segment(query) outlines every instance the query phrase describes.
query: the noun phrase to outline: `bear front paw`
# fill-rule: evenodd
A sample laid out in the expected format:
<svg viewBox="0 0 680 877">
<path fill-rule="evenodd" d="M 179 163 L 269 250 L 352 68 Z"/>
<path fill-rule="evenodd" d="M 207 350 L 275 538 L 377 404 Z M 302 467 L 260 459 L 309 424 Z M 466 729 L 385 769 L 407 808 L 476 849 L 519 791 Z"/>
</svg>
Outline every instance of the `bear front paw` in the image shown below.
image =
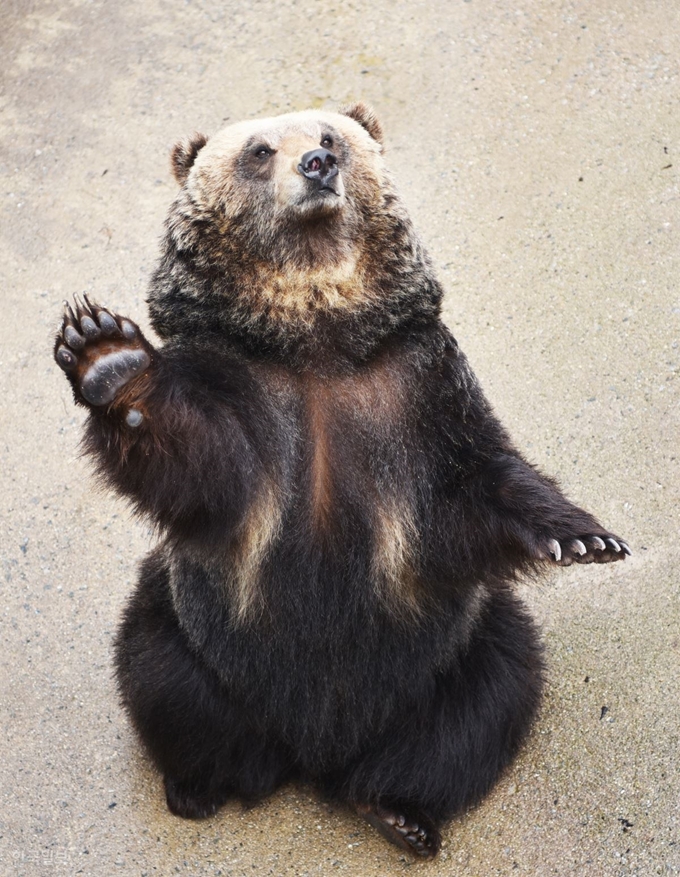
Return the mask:
<svg viewBox="0 0 680 877">
<path fill-rule="evenodd" d="M 131 380 L 144 372 L 151 365 L 152 349 L 137 326 L 129 319 L 113 315 L 105 309 L 93 304 L 84 296 L 84 304 L 75 299 L 75 311 L 66 301 L 63 323 L 56 339 L 54 354 L 56 362 L 68 376 L 77 392 L 87 404 L 97 407 L 110 405 L 118 394 Z M 131 411 L 128 417 L 133 416 L 139 412 Z"/>
<path fill-rule="evenodd" d="M 600 535 L 582 535 L 559 540 L 554 538 L 549 539 L 545 547 L 545 557 L 561 565 L 567 566 L 574 562 L 581 563 L 605 563 L 624 559 L 633 553 L 626 542 L 610 534 Z"/>
</svg>

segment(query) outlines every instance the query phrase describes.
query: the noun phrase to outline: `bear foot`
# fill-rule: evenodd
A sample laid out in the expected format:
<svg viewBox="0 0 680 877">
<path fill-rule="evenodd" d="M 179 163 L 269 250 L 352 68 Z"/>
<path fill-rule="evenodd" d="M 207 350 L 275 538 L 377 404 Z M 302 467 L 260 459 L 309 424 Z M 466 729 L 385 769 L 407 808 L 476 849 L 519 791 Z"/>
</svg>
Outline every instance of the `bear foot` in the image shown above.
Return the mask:
<svg viewBox="0 0 680 877">
<path fill-rule="evenodd" d="M 80 396 L 90 405 L 97 407 L 109 405 L 128 382 L 146 370 L 151 362 L 151 348 L 136 325 L 127 318 L 115 317 L 106 310 L 90 303 L 85 295 L 83 303 L 75 302 L 76 312 L 65 302 L 65 313 L 61 329 L 57 336 L 54 354 L 56 362 L 67 374 Z M 128 416 L 131 427 L 142 421 L 139 412 L 131 410 Z"/>
<path fill-rule="evenodd" d="M 221 806 L 225 804 L 229 796 L 227 792 L 222 790 L 210 792 L 197 789 L 194 783 L 176 780 L 165 776 L 164 781 L 168 809 L 175 815 L 187 819 L 204 819 L 213 816 Z"/>
<path fill-rule="evenodd" d="M 582 535 L 560 540 L 553 538 L 547 541 L 541 555 L 542 559 L 549 559 L 563 566 L 567 566 L 574 562 L 581 563 L 605 563 L 624 559 L 633 553 L 626 542 L 610 534 L 603 534 L 602 536 L 592 535 Z"/>
<path fill-rule="evenodd" d="M 377 806 L 358 806 L 356 811 L 390 842 L 422 859 L 434 858 L 439 850 L 441 842 L 440 833 L 432 822 L 422 814 L 413 812 L 408 816 L 398 810 L 376 805 Z"/>
</svg>

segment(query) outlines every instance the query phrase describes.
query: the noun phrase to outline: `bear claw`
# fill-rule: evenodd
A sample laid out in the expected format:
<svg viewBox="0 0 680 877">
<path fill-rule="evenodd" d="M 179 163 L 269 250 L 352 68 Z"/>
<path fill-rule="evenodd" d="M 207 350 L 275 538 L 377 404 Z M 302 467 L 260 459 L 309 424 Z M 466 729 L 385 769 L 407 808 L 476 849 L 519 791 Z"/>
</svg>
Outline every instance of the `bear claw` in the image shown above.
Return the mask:
<svg viewBox="0 0 680 877">
<path fill-rule="evenodd" d="M 548 549 L 550 553 L 554 555 L 554 558 L 556 562 L 560 561 L 562 557 L 562 552 L 560 544 L 557 540 L 551 539 L 548 544 Z"/>
<path fill-rule="evenodd" d="M 567 566 L 574 562 L 583 563 L 603 563 L 623 559 L 627 556 L 632 556 L 632 552 L 627 543 L 620 539 L 609 536 L 602 537 L 595 535 L 582 535 L 560 542 L 552 537 L 547 543 L 547 551 L 553 561 L 559 564 Z"/>
</svg>

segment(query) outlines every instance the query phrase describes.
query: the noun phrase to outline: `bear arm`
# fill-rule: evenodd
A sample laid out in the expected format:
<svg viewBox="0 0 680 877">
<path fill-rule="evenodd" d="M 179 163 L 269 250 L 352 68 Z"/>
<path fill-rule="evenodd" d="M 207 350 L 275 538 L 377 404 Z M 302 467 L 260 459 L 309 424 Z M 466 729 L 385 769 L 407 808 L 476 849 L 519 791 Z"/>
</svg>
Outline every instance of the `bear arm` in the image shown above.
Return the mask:
<svg viewBox="0 0 680 877">
<path fill-rule="evenodd" d="M 245 502 L 245 471 L 257 471 L 253 458 L 253 452 L 235 413 L 224 399 L 209 396 L 200 381 L 191 377 L 191 363 L 166 358 L 161 350 L 154 350 L 152 366 L 128 384 L 108 407 L 91 407 L 84 440 L 85 450 L 94 460 L 99 474 L 107 484 L 132 501 L 136 508 L 172 534 L 184 538 L 206 540 L 217 530 L 223 539 L 230 524 L 239 521 Z M 130 423 L 130 412 L 139 412 L 141 418 Z"/>
<path fill-rule="evenodd" d="M 631 553 L 627 543 L 604 528 L 592 515 L 568 500 L 554 481 L 523 460 L 518 454 L 500 453 L 491 458 L 482 475 L 485 504 L 492 513 L 492 530 L 496 539 L 518 552 L 525 561 L 551 561 L 566 565 L 571 563 L 606 562 L 622 559 Z"/>
</svg>

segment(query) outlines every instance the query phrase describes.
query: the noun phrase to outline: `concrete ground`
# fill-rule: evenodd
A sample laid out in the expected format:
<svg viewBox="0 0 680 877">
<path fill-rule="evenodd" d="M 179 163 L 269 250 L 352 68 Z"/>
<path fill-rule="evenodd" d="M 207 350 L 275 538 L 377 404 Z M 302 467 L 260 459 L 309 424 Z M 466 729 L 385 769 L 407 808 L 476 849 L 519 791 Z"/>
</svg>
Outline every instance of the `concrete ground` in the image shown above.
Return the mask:
<svg viewBox="0 0 680 877">
<path fill-rule="evenodd" d="M 70 875 L 380 875 L 648 875 L 680 873 L 680 780 L 677 763 L 680 717 L 679 494 L 680 184 L 680 6 L 670 0 L 402 0 L 251 0 L 116 0 L 7 0 L 0 8 L 0 199 L 1 223 L 0 518 L 2 574 L 0 874 L 34 877 Z M 445 316 L 519 446 L 634 548 L 626 564 L 556 570 L 521 592 L 544 627 L 551 678 L 542 715 L 523 754 L 486 802 L 452 823 L 437 862 L 417 865 L 348 813 L 320 802 L 305 788 L 292 786 L 251 812 L 234 805 L 201 824 L 174 819 L 165 809 L 160 780 L 144 759 L 116 699 L 111 672 L 111 638 L 151 535 L 114 496 L 98 492 L 77 447 L 83 419 L 50 355 L 63 297 L 82 291 L 144 322 L 144 296 L 165 212 L 174 193 L 166 156 L 173 141 L 195 130 L 211 133 L 228 120 L 357 99 L 371 101 L 385 124 L 392 168 L 448 290 Z"/>
</svg>

